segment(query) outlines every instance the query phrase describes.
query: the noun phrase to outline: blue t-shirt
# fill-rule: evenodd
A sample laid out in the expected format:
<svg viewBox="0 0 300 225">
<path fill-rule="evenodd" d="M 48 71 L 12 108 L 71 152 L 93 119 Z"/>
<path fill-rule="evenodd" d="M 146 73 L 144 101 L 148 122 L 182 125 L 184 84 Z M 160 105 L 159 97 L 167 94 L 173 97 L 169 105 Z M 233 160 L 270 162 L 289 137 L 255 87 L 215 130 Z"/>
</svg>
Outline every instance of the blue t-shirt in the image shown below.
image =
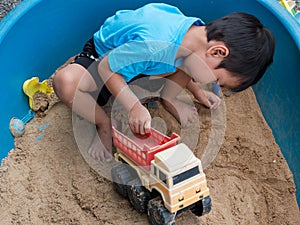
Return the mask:
<svg viewBox="0 0 300 225">
<path fill-rule="evenodd" d="M 140 74 L 151 75 L 157 75 L 176 71 L 176 67 L 178 63 L 176 60 L 176 54 L 184 36 L 192 24 L 203 25 L 203 21 L 199 18 L 186 16 L 176 7 L 161 3 L 151 3 L 135 10 L 121 10 L 116 12 L 113 16 L 109 17 L 94 35 L 94 42 L 98 55 L 103 57 L 107 54 L 109 64 L 112 71 L 123 75 L 124 79 L 128 82 L 133 78 Z"/>
</svg>

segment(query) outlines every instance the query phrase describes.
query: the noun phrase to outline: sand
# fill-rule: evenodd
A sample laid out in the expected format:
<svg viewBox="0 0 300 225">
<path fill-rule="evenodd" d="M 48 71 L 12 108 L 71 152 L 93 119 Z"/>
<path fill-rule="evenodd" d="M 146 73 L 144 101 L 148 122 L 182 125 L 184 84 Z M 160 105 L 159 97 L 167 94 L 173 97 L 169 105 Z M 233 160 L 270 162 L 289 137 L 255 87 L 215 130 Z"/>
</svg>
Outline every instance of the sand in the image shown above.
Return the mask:
<svg viewBox="0 0 300 225">
<path fill-rule="evenodd" d="M 15 147 L 1 163 L 0 172 L 0 224 L 7 225 L 11 224 L 32 225 L 48 224 L 85 225 L 114 225 L 149 224 L 147 216 L 136 212 L 130 205 L 128 201 L 119 196 L 114 190 L 109 177 L 108 167 L 99 164 L 89 157 L 85 151 L 91 140 L 94 130 L 91 125 L 80 117 L 74 116 L 72 121 L 72 114 L 70 110 L 53 96 L 45 101 L 44 96 L 37 96 L 39 103 L 43 110 L 38 112 L 36 117 L 26 125 L 26 130 L 24 135 L 15 139 Z M 212 210 L 208 215 L 198 218 L 189 212 L 177 216 L 177 224 L 240 225 L 263 225 L 267 224 L 282 225 L 292 224 L 298 225 L 300 220 L 299 210 L 295 197 L 295 188 L 293 177 L 269 127 L 266 123 L 257 104 L 253 91 L 249 89 L 224 100 L 221 110 L 214 112 L 196 104 L 199 113 L 200 129 L 191 127 L 185 130 L 181 129 L 177 122 L 161 108 L 150 110 L 153 117 L 158 118 L 155 124 L 159 127 L 161 121 L 165 121 L 167 133 L 174 131 L 179 133 L 187 144 L 194 149 L 194 153 L 203 161 L 213 204 Z M 20 1 L 16 0 L 1 1 L 1 19 Z"/>
<path fill-rule="evenodd" d="M 72 114 L 71 110 L 53 97 L 54 101 L 26 125 L 26 130 L 23 136 L 15 138 L 15 147 L 2 162 L 0 169 L 0 214 L 1 224 L 31 224 L 36 225 L 45 224 L 100 225 L 105 224 L 113 225 L 150 224 L 146 214 L 140 214 L 133 209 L 128 201 L 117 194 L 109 178 L 109 165 L 102 165 L 90 158 L 86 151 L 93 137 L 94 127 L 82 118 Z M 299 224 L 300 215 L 295 196 L 295 186 L 291 172 L 272 134 L 261 113 L 252 89 L 247 90 L 224 99 L 222 105 L 217 111 L 213 112 L 196 103 L 195 104 L 199 114 L 200 133 L 195 132 L 193 126 L 183 130 L 174 118 L 167 113 L 160 105 L 156 108 L 150 110 L 158 126 L 164 121 L 163 128 L 167 134 L 174 131 L 182 135 L 185 142 L 194 149 L 194 153 L 203 160 L 204 165 L 213 205 L 212 210 L 209 214 L 199 218 L 188 211 L 178 216 L 176 220 L 177 224 L 185 224 L 233 225 L 237 224 L 254 225 L 273 224 L 271 225 Z M 216 147 L 220 146 L 215 153 L 204 156 L 209 145 Z"/>
</svg>

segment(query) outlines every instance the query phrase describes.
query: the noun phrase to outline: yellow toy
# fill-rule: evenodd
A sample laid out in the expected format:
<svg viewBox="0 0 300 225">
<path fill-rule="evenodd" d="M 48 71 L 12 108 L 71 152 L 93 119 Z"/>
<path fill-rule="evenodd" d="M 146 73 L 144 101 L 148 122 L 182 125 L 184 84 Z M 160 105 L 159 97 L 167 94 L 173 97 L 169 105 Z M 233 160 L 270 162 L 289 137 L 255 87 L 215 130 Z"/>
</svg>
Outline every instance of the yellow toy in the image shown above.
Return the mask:
<svg viewBox="0 0 300 225">
<path fill-rule="evenodd" d="M 41 82 L 39 82 L 39 78 L 37 77 L 33 77 L 33 78 L 26 80 L 23 84 L 23 90 L 25 94 L 29 97 L 29 105 L 31 109 L 34 109 L 34 104 L 33 99 L 34 95 L 38 92 L 41 92 L 46 94 L 49 95 L 54 92 L 53 88 L 49 86 L 48 81 L 49 80 L 45 80 Z"/>
<path fill-rule="evenodd" d="M 280 0 L 279 2 L 282 6 L 286 8 L 286 9 L 290 14 L 294 16 L 296 14 L 295 10 L 296 6 L 296 3 L 294 1 L 290 0 Z"/>
</svg>

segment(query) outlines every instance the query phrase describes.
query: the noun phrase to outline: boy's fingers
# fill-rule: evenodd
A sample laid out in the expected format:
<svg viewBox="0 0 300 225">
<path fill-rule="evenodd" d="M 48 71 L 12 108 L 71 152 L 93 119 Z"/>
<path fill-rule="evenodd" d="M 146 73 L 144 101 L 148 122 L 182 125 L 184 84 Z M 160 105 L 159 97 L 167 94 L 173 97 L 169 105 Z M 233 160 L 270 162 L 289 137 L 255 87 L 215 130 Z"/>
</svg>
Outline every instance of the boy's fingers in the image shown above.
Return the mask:
<svg viewBox="0 0 300 225">
<path fill-rule="evenodd" d="M 145 134 L 149 134 L 151 131 L 151 120 L 146 120 L 144 127 Z"/>
<path fill-rule="evenodd" d="M 206 104 L 205 104 L 208 108 L 212 108 L 213 105 L 211 103 L 207 98 Z"/>
<path fill-rule="evenodd" d="M 140 123 L 139 125 L 138 123 L 138 128 L 137 133 L 141 135 L 142 135 L 146 134 L 144 132 L 144 127 L 142 123 Z"/>
<path fill-rule="evenodd" d="M 136 129 L 136 125 L 132 122 L 130 122 L 130 128 L 133 132 L 134 133 L 138 133 L 140 132 Z"/>
<path fill-rule="evenodd" d="M 209 108 L 211 109 L 215 109 L 220 105 L 221 101 L 221 99 L 217 96 L 212 96 L 209 98 L 210 106 Z"/>
</svg>

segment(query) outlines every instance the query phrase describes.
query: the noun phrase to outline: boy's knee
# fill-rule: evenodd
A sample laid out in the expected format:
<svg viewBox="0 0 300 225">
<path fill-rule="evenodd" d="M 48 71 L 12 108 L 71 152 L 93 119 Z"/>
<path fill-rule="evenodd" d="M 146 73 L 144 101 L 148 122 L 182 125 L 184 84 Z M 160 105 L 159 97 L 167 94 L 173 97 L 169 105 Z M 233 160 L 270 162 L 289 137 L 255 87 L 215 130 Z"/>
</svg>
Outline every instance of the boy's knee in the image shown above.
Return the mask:
<svg viewBox="0 0 300 225">
<path fill-rule="evenodd" d="M 59 70 L 61 71 L 57 71 L 53 77 L 53 87 L 56 94 L 63 102 L 70 103 L 72 102 L 74 94 L 74 81 L 71 74 L 67 74 L 70 73 L 66 70 Z"/>
</svg>

